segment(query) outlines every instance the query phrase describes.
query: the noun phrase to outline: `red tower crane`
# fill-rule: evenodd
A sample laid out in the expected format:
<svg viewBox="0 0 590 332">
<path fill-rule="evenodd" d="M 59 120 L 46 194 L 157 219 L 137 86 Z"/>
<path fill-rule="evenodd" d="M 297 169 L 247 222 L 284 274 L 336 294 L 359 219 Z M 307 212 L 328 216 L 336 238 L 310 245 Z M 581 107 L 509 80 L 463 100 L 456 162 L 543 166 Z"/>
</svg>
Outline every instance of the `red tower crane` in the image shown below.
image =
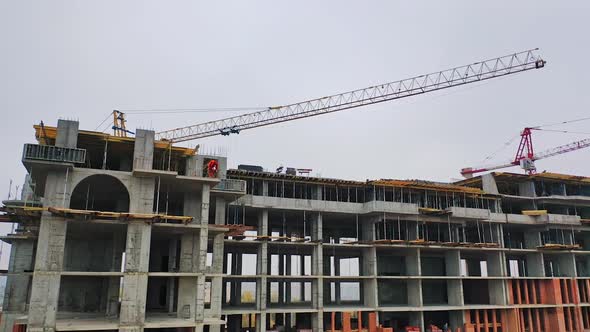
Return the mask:
<svg viewBox="0 0 590 332">
<path fill-rule="evenodd" d="M 464 85 L 535 69 L 543 68 L 546 62 L 537 54 L 538 48 L 525 51 L 428 74 L 329 96 L 288 105 L 269 107 L 263 110 L 199 124 L 164 131 L 156 133 L 156 139 L 169 141 L 173 143 L 187 141 L 217 135 L 239 134 L 242 130 L 294 120 L 364 106 Z"/>
<path fill-rule="evenodd" d="M 520 133 L 521 139 L 517 151 L 513 160 L 509 162 L 497 165 L 479 167 L 475 168 L 470 167 L 461 169 L 461 174 L 467 178 L 471 177 L 475 174 L 493 170 L 516 166 L 520 166 L 529 174 L 535 174 L 536 172 L 535 161 L 546 158 L 589 147 L 590 147 L 590 139 L 584 139 L 559 146 L 537 153 L 534 152 L 532 137 L 532 130 L 541 130 L 540 127 L 527 127 Z"/>
</svg>

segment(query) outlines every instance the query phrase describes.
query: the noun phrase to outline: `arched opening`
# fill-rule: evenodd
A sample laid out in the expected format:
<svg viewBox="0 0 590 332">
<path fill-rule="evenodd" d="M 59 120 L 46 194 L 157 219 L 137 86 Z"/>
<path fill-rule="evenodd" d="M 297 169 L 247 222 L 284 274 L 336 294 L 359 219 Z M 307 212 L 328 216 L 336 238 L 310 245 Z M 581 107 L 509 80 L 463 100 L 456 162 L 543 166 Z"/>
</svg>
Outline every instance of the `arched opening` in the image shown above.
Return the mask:
<svg viewBox="0 0 590 332">
<path fill-rule="evenodd" d="M 70 208 L 75 209 L 100 211 L 121 212 L 129 212 L 129 194 L 125 186 L 117 178 L 107 175 L 92 175 L 81 181 L 74 189 L 71 197 Z"/>
</svg>

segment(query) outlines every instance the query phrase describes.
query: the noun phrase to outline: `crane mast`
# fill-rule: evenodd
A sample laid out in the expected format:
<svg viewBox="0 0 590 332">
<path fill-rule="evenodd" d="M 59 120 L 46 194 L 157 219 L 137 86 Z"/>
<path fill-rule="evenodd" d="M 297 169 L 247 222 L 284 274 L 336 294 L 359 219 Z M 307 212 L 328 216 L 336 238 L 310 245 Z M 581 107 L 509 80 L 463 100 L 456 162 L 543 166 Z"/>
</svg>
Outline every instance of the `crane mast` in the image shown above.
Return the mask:
<svg viewBox="0 0 590 332">
<path fill-rule="evenodd" d="M 236 134 L 243 130 L 349 109 L 422 94 L 486 80 L 544 67 L 545 61 L 537 54 L 538 48 L 524 51 L 441 71 L 392 82 L 288 105 L 269 107 L 264 110 L 194 125 L 177 128 L 156 133 L 156 139 L 169 141 L 174 143 L 192 140 L 211 136 Z"/>
</svg>

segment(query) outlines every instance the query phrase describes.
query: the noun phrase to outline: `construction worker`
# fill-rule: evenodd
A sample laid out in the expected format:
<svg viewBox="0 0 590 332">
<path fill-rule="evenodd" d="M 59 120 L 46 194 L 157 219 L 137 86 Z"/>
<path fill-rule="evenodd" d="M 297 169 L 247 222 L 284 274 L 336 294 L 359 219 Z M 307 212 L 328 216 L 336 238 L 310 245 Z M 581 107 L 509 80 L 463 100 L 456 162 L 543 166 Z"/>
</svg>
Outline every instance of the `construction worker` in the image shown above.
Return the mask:
<svg viewBox="0 0 590 332">
<path fill-rule="evenodd" d="M 207 167 L 208 177 L 216 177 L 219 165 L 217 160 L 213 159 L 208 162 Z"/>
</svg>

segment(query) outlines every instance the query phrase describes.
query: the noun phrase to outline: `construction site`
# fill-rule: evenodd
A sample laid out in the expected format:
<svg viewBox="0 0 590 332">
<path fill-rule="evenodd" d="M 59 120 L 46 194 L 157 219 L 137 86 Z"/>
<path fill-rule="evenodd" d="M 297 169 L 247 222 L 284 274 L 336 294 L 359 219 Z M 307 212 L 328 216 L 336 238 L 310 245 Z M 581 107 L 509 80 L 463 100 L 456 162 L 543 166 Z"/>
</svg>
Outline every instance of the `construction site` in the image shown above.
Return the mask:
<svg viewBox="0 0 590 332">
<path fill-rule="evenodd" d="M 327 97 L 169 131 L 129 130 L 122 112 L 113 111 L 113 133 L 82 130 L 78 121 L 58 120 L 56 125 L 35 124 L 32 133 L 37 142 L 24 144 L 21 158 L 27 174 L 21 195 L 2 202 L 0 222 L 17 224 L 10 233 L 0 239 L 12 247 L 0 326 L 2 332 L 103 331 L 222 331 L 463 332 L 580 332 L 590 330 L 590 177 L 536 171 L 534 161 L 590 146 L 588 139 L 540 152 L 533 151 L 532 128 L 523 129 L 516 157 L 507 164 L 461 170 L 466 179 L 447 183 L 392 177 L 362 181 L 313 176 L 308 169 L 267 169 L 258 165 L 242 165 L 230 170 L 227 156 L 204 154 L 178 143 L 215 135 L 228 136 L 247 129 L 379 103 L 504 76 L 543 69 L 545 62 L 535 49 L 448 70 Z M 498 170 L 520 165 L 525 172 Z"/>
</svg>

